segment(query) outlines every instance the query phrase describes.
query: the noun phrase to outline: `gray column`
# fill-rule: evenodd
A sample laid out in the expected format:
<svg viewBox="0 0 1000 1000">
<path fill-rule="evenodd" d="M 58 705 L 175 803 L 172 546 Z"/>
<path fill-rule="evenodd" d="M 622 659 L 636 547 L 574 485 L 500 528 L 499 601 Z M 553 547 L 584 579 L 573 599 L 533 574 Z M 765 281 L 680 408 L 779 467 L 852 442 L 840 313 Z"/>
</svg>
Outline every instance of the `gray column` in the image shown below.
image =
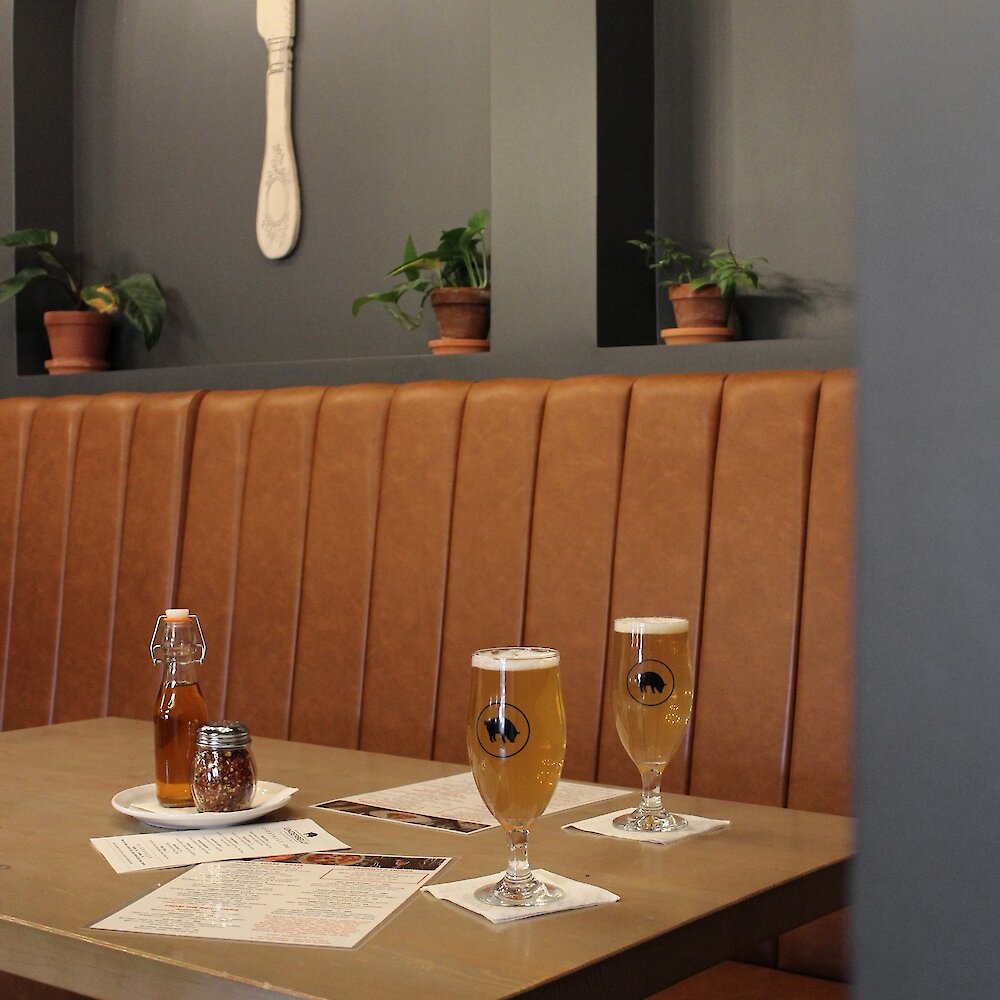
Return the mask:
<svg viewBox="0 0 1000 1000">
<path fill-rule="evenodd" d="M 26 3 L 22 0 L 12 8 L 12 30 L 7 34 L 12 50 L 12 81 L 14 142 L 13 227 L 43 227 L 58 230 L 64 257 L 72 257 L 74 238 L 73 153 L 74 120 L 73 109 L 74 37 L 75 0 L 48 0 L 44 3 Z M 53 299 L 32 287 L 17 297 L 17 372 L 22 375 L 44 371 L 43 361 L 49 356 L 42 318 L 44 308 L 53 308 Z M 59 309 L 72 306 L 69 297 Z"/>
<path fill-rule="evenodd" d="M 547 352 L 596 343 L 596 199 L 597 193 L 596 16 L 594 0 L 490 0 L 490 21 L 493 253 L 495 262 L 493 278 L 492 352 L 514 352 L 540 347 Z"/>
<path fill-rule="evenodd" d="M 1000 309 L 1000 193 L 997 182 L 1000 159 L 1000 12 L 994 0 L 971 0 L 946 6 L 927 0 L 859 0 L 860 81 L 859 342 L 861 369 L 858 803 L 861 820 L 854 928 L 854 963 L 859 1000 L 996 997 L 1000 980 L 1000 723 L 1000 338 L 996 324 Z"/>
<path fill-rule="evenodd" d="M 14 228 L 14 155 L 13 100 L 13 0 L 0 0 L 0 232 L 6 233 Z M 12 372 L 16 365 L 14 303 L 8 302 L 0 305 L 0 372 Z M 0 273 L 4 280 L 14 269 L 14 253 L 0 248 Z"/>
</svg>

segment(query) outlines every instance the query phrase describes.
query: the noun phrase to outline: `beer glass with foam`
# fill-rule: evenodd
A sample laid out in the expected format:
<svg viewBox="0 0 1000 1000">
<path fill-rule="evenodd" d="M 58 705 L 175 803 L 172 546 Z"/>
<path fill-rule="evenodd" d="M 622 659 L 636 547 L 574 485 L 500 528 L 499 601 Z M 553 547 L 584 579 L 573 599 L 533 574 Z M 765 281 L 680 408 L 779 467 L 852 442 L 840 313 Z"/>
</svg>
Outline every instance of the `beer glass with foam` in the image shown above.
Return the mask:
<svg viewBox="0 0 1000 1000">
<path fill-rule="evenodd" d="M 558 782 L 565 757 L 566 729 L 560 681 L 558 650 L 539 647 L 506 647 L 479 650 L 472 655 L 472 684 L 467 740 L 472 773 L 485 804 L 506 832 L 508 843 L 508 868 L 499 883 L 482 886 L 474 895 L 481 901 L 504 906 L 541 906 L 562 897 L 562 891 L 535 878 L 527 857 L 528 827 L 546 809 Z"/>
<path fill-rule="evenodd" d="M 687 619 L 674 617 L 616 618 L 612 642 L 611 667 L 615 683 L 613 698 L 618 733 L 625 749 L 639 770 L 642 780 L 642 796 L 639 808 L 614 819 L 614 827 L 630 831 L 663 832 L 677 830 L 686 826 L 686 820 L 667 811 L 663 806 L 660 791 L 662 772 L 682 741 L 690 718 L 693 700 L 693 685 L 689 646 L 689 624 Z"/>
</svg>

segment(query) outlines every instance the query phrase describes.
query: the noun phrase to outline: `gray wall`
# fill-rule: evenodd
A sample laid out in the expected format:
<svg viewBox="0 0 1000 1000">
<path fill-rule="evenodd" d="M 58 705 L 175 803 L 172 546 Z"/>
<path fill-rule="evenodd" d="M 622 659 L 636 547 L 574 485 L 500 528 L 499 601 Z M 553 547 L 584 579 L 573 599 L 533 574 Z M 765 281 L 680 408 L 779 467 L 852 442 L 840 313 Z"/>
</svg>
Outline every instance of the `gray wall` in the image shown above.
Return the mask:
<svg viewBox="0 0 1000 1000">
<path fill-rule="evenodd" d="M 13 0 L 0 0 L 0 231 L 7 232 L 14 227 L 14 209 L 13 188 L 14 180 L 13 19 L 14 7 Z M 16 371 L 16 341 L 13 326 L 13 308 L 9 305 L 5 308 L 0 305 L 0 379 L 5 373 L 8 379 Z M 0 266 L 5 276 L 13 266 L 13 253 L 0 251 Z"/>
<path fill-rule="evenodd" d="M 490 204 L 490 41 L 487 0 L 320 0 L 299 2 L 294 70 L 294 128 L 303 199 L 303 219 L 299 243 L 292 257 L 276 264 L 265 259 L 257 247 L 254 226 L 264 135 L 265 48 L 256 31 L 255 4 L 240 0 L 88 0 L 77 4 L 76 169 L 78 244 L 105 267 L 125 274 L 136 268 L 153 270 L 170 292 L 170 332 L 151 354 L 131 339 L 118 354 L 122 366 L 242 362 L 405 354 L 426 350 L 427 331 L 409 335 L 373 306 L 353 320 L 349 307 L 356 296 L 385 287 L 384 273 L 402 260 L 404 241 L 411 232 L 422 250 L 434 245 L 441 229 L 462 224 L 475 210 Z"/>
<path fill-rule="evenodd" d="M 724 247 L 730 239 L 738 256 L 765 256 L 770 263 L 761 265 L 762 292 L 740 300 L 744 337 L 849 337 L 855 331 L 850 291 L 854 282 L 855 230 L 855 42 L 852 0 L 662 0 L 656 5 L 657 61 L 658 230 L 677 239 Z M 662 325 L 673 325 L 671 309 L 661 294 L 660 309 Z"/>
<path fill-rule="evenodd" d="M 609 308 L 608 287 L 624 298 L 646 293 L 648 274 L 620 284 L 598 269 L 598 238 L 610 231 L 618 202 L 634 210 L 642 198 L 622 195 L 628 172 L 608 160 L 622 151 L 599 122 L 634 116 L 636 79 L 619 69 L 597 108 L 598 52 L 607 64 L 609 19 L 625 2 L 630 19 L 651 18 L 653 0 L 442 0 L 419 5 L 403 0 L 300 0 L 295 110 L 305 213 L 301 246 L 287 262 L 268 263 L 255 251 L 252 223 L 260 156 L 264 54 L 250 15 L 234 0 L 163 4 L 148 0 L 88 0 L 78 5 L 77 220 L 87 255 L 119 268 L 152 267 L 169 287 L 170 321 L 162 343 L 149 355 L 134 344 L 119 349 L 117 361 L 140 368 L 55 379 L 0 370 L 0 392 L 8 394 L 199 386 L 206 387 L 535 374 L 566 375 L 596 371 L 734 370 L 848 365 L 853 358 L 850 335 L 812 344 L 792 339 L 671 349 L 653 345 L 656 331 L 634 320 L 643 310 Z M 426 353 L 427 330 L 407 335 L 374 309 L 355 321 L 347 310 L 354 295 L 379 286 L 383 269 L 396 260 L 406 230 L 428 240 L 486 199 L 493 210 L 494 308 L 491 353 L 474 358 L 431 359 Z M 25 0 L 0 0 L 0 8 L 31 19 L 52 6 Z M 21 325 L 37 355 L 22 351 L 25 370 L 41 371 L 41 333 Z M 18 85 L 16 104 L 36 119 L 48 112 L 28 88 Z M 43 176 L 19 172 L 16 183 L 0 171 L 0 195 Z M 13 309 L 0 306 L 0 340 L 13 336 Z M 0 100 L 0 137 L 12 116 Z M 627 34 L 614 42 L 629 60 Z M 17 226 L 39 221 L 17 210 Z M 651 346 L 597 349 L 597 343 Z M 43 45 L 34 57 L 44 65 L 50 54 Z M 635 39 L 636 52 L 651 44 L 646 37 Z M 450 143 L 435 151 L 438 132 Z M 448 39 L 461 51 L 442 51 Z M 471 126 L 463 112 L 476 108 Z"/>
<path fill-rule="evenodd" d="M 860 473 L 861 489 L 858 700 L 860 844 L 855 937 L 858 998 L 994 998 L 1000 982 L 1000 866 L 997 859 L 1000 800 L 1000 345 L 997 333 L 1000 291 L 994 268 L 1000 249 L 1000 116 L 1000 9 L 993 0 L 969 0 L 943 8 L 931 0 L 859 0 L 861 115 L 859 230 L 859 316 L 862 387 Z"/>
</svg>

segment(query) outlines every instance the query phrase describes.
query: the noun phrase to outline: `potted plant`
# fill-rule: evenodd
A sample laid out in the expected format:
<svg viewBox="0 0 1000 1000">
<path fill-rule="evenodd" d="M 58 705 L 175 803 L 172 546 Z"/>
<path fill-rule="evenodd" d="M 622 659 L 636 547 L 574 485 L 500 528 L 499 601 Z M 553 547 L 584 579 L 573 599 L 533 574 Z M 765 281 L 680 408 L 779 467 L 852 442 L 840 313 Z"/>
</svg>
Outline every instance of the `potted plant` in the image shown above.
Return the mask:
<svg viewBox="0 0 1000 1000">
<path fill-rule="evenodd" d="M 66 374 L 107 369 L 108 364 L 105 358 L 112 318 L 117 315 L 142 334 L 147 349 L 153 348 L 160 337 L 166 314 L 165 297 L 155 276 L 143 271 L 121 279 L 113 274 L 98 284 L 84 285 L 80 267 L 75 274 L 56 253 L 58 235 L 54 230 L 32 228 L 15 231 L 0 237 L 0 246 L 34 252 L 37 261 L 23 267 L 12 277 L 0 283 L 0 304 L 35 283 L 44 280 L 52 281 L 60 287 L 71 304 L 69 309 L 46 311 L 43 316 L 53 359 L 44 363 L 50 374 Z"/>
<path fill-rule="evenodd" d="M 429 341 L 430 350 L 436 354 L 473 353 L 489 350 L 490 296 L 490 256 L 485 242 L 490 211 L 483 209 L 471 216 L 465 226 L 443 231 L 435 250 L 417 254 L 412 236 L 407 239 L 401 264 L 389 271 L 387 276 L 402 279 L 390 289 L 361 296 L 352 303 L 352 314 L 357 316 L 362 307 L 371 302 L 381 302 L 392 317 L 408 330 L 416 330 L 422 323 L 425 304 L 429 300 L 435 312 L 441 335 L 440 339 Z M 410 292 L 420 296 L 416 312 L 407 312 L 400 303 Z"/>
<path fill-rule="evenodd" d="M 732 337 L 733 331 L 729 324 L 735 293 L 740 286 L 759 287 L 759 277 L 755 268 L 756 261 L 767 261 L 764 257 L 737 258 L 730 244 L 724 249 L 717 249 L 700 258 L 688 252 L 677 242 L 651 231 L 646 232 L 647 240 L 631 240 L 627 242 L 645 252 L 650 267 L 667 275 L 657 284 L 667 287 L 678 327 L 661 330 L 661 337 L 668 343 L 696 343 L 726 341 Z"/>
</svg>

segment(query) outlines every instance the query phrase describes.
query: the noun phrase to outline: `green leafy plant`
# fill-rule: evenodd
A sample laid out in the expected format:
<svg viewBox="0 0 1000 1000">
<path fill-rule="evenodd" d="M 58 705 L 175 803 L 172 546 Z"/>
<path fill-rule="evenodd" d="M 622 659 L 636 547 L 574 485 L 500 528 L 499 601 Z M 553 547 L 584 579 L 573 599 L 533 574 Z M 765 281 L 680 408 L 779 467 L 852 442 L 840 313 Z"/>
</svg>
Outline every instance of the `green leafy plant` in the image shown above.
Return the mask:
<svg viewBox="0 0 1000 1000">
<path fill-rule="evenodd" d="M 758 261 L 768 263 L 765 257 L 737 258 L 728 240 L 726 248 L 713 250 L 706 256 L 700 257 L 686 251 L 678 242 L 648 230 L 645 240 L 629 240 L 628 244 L 638 248 L 646 254 L 648 266 L 666 275 L 657 285 L 666 286 L 690 283 L 694 290 L 712 285 L 717 285 L 723 298 L 731 298 L 740 286 L 759 287 L 759 278 L 755 266 Z"/>
<path fill-rule="evenodd" d="M 90 309 L 110 315 L 119 315 L 142 335 L 146 348 L 151 349 L 160 339 L 166 315 L 165 296 L 155 276 L 147 272 L 139 272 L 124 278 L 111 275 L 101 283 L 84 285 L 81 268 L 75 273 L 57 254 L 58 233 L 49 229 L 30 228 L 12 232 L 0 237 L 0 246 L 34 252 L 36 262 L 24 266 L 12 277 L 0 283 L 0 304 L 37 282 L 45 280 L 54 282 L 62 288 L 70 300 L 72 309 Z"/>
<path fill-rule="evenodd" d="M 380 302 L 395 320 L 409 330 L 416 330 L 422 323 L 425 303 L 435 289 L 443 287 L 456 287 L 486 289 L 490 287 L 490 257 L 486 241 L 489 218 L 489 209 L 482 209 L 471 216 L 465 226 L 443 231 L 436 248 L 424 253 L 417 253 L 412 237 L 408 237 L 403 251 L 403 262 L 388 272 L 386 277 L 399 277 L 403 279 L 388 290 L 368 294 L 355 299 L 352 305 L 352 312 L 355 317 L 366 304 Z M 400 302 L 409 292 L 421 296 L 416 311 L 406 312 Z"/>
</svg>

